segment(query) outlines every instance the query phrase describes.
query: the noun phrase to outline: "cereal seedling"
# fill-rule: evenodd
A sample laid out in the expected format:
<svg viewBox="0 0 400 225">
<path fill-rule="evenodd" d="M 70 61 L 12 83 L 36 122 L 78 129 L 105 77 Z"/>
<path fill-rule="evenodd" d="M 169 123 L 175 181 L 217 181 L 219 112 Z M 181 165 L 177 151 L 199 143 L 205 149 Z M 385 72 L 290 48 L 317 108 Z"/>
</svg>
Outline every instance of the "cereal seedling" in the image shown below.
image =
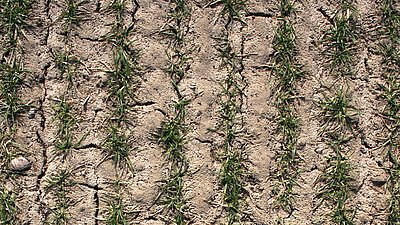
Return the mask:
<svg viewBox="0 0 400 225">
<path fill-rule="evenodd" d="M 52 52 L 54 62 L 62 77 L 64 77 L 64 75 L 66 75 L 66 79 L 68 82 L 68 89 L 70 89 L 73 85 L 73 78 L 78 68 L 81 63 L 79 59 L 72 54 L 70 50 L 66 50 L 65 52 L 55 52 L 57 53 Z"/>
<path fill-rule="evenodd" d="M 30 0 L 0 0 L 0 27 L 3 32 L 7 34 L 8 39 L 7 41 L 9 49 L 15 49 L 17 42 L 18 38 L 23 34 L 22 30 L 27 26 L 26 19 L 27 21 L 29 10 L 30 12 L 32 1 Z"/>
<path fill-rule="evenodd" d="M 105 221 L 106 225 L 128 225 L 128 219 L 126 209 L 126 207 L 123 201 L 123 199 L 121 195 L 122 191 L 122 187 L 123 183 L 122 184 L 121 180 L 117 179 L 113 184 L 114 189 L 115 189 L 114 193 L 110 194 L 109 196 L 109 200 L 107 200 L 108 209 L 107 210 L 107 215 Z"/>
<path fill-rule="evenodd" d="M 1 224 L 8 224 L 12 225 L 17 224 L 16 214 L 17 210 L 17 207 L 15 202 L 16 198 L 15 194 L 5 188 L 3 185 L 0 189 L 0 220 Z"/>
<path fill-rule="evenodd" d="M 27 71 L 23 67 L 22 63 L 14 59 L 10 64 L 4 64 L 0 65 L 0 111 L 5 123 L 9 126 L 13 126 L 17 121 L 17 117 L 28 109 L 28 105 L 23 103 L 22 102 L 18 95 L 18 88 L 23 85 L 23 80 Z"/>
<path fill-rule="evenodd" d="M 70 192 L 69 188 L 73 187 L 76 184 L 70 178 L 73 172 L 63 169 L 57 173 L 53 173 L 47 180 L 46 189 L 54 194 L 57 198 L 55 206 L 52 209 L 53 214 L 50 221 L 51 224 L 60 225 L 67 224 L 70 218 L 70 214 L 68 211 L 69 208 L 75 204 L 68 196 Z"/>
<path fill-rule="evenodd" d="M 340 10 L 335 14 L 333 26 L 326 32 L 323 41 L 326 48 L 325 51 L 326 55 L 329 57 L 330 67 L 330 72 L 331 72 L 340 77 L 352 75 L 352 69 L 351 71 L 353 57 L 356 43 L 358 38 L 356 26 L 356 21 L 354 15 L 356 12 L 354 6 L 346 1 L 341 6 Z"/>
<path fill-rule="evenodd" d="M 219 4 L 223 5 L 223 8 L 220 14 L 221 17 L 226 17 L 227 20 L 226 25 L 228 25 L 234 21 L 237 21 L 243 24 L 245 24 L 241 17 L 241 13 L 246 7 L 246 0 L 215 0 L 208 4 L 208 6 L 218 5 Z"/>
<path fill-rule="evenodd" d="M 106 140 L 104 144 L 106 155 L 107 153 L 107 158 L 111 158 L 115 165 L 115 167 L 126 168 L 133 171 L 133 168 L 129 155 L 131 151 L 131 146 L 129 145 L 127 136 L 123 133 L 120 132 L 118 128 L 114 126 L 110 128 L 110 133 Z"/>
<path fill-rule="evenodd" d="M 84 139 L 84 135 L 80 140 L 75 142 L 74 137 L 72 133 L 73 129 L 77 126 L 77 120 L 74 115 L 74 114 L 71 110 L 70 105 L 66 102 L 65 97 L 55 106 L 55 118 L 58 120 L 59 128 L 56 136 L 57 138 L 55 145 L 55 149 L 54 151 L 56 155 L 63 155 L 65 158 L 71 151 L 71 150 L 79 146 Z"/>
<path fill-rule="evenodd" d="M 350 128 L 352 131 L 352 127 L 356 122 L 355 117 L 357 113 L 354 107 L 350 103 L 349 97 L 344 93 L 344 90 L 339 90 L 331 97 L 325 96 L 324 100 L 319 102 L 322 111 L 322 115 L 324 119 L 324 131 L 328 129 L 331 131 L 336 131 L 340 129 L 346 128 Z"/>
<path fill-rule="evenodd" d="M 65 30 L 67 34 L 68 34 L 73 26 L 79 27 L 85 13 L 81 8 L 88 1 L 84 0 L 65 0 L 64 5 L 65 3 L 64 9 L 62 12 L 61 16 L 65 24 Z"/>
</svg>

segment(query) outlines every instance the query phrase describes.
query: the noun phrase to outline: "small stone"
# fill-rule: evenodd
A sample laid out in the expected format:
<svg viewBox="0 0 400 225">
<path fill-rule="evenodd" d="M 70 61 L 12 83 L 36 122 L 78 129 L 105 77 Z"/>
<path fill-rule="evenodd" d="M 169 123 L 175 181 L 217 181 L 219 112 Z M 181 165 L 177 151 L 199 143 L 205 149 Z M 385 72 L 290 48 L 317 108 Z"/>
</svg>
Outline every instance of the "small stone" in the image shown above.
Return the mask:
<svg viewBox="0 0 400 225">
<path fill-rule="evenodd" d="M 319 154 L 322 154 L 324 149 L 322 148 L 324 147 L 319 147 L 314 150 L 314 151 Z"/>
<path fill-rule="evenodd" d="M 13 159 L 12 159 L 10 163 L 10 169 L 14 171 L 23 171 L 28 170 L 31 166 L 31 162 L 25 158 L 21 156 L 18 157 Z"/>
<path fill-rule="evenodd" d="M 366 154 L 369 152 L 369 149 L 365 147 L 361 147 L 361 153 Z"/>
<path fill-rule="evenodd" d="M 374 177 L 371 179 L 371 181 L 374 186 L 381 187 L 385 185 L 387 181 L 387 178 L 383 175 L 379 175 Z"/>
<path fill-rule="evenodd" d="M 36 110 L 35 108 L 31 108 L 28 113 L 28 118 L 31 119 L 35 118 Z"/>
</svg>

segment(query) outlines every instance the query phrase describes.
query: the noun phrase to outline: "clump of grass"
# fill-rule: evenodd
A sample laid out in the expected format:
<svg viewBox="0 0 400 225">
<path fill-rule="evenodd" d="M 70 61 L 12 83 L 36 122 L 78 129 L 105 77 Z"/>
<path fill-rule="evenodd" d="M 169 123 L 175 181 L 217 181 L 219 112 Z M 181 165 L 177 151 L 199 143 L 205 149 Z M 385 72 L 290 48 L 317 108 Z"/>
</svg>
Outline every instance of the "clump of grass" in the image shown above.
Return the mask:
<svg viewBox="0 0 400 225">
<path fill-rule="evenodd" d="M 350 98 L 346 95 L 344 90 L 338 90 L 332 97 L 326 96 L 324 100 L 319 102 L 320 107 L 322 111 L 322 115 L 324 119 L 323 129 L 324 131 L 329 130 L 329 132 L 336 132 L 343 128 L 347 128 L 352 130 L 352 127 L 355 123 L 355 117 L 357 114 L 356 109 L 350 103 Z"/>
<path fill-rule="evenodd" d="M 176 116 L 172 119 L 162 124 L 158 134 L 157 134 L 159 143 L 164 146 L 166 158 L 171 162 L 170 165 L 168 177 L 163 181 L 162 192 L 162 202 L 168 210 L 169 214 L 174 217 L 175 223 L 179 225 L 185 224 L 186 217 L 185 213 L 188 208 L 187 205 L 187 201 L 184 195 L 184 184 L 183 179 L 187 172 L 189 164 L 185 156 L 184 149 L 184 130 L 185 132 L 184 124 L 185 114 L 186 116 L 185 106 L 189 103 L 182 99 L 181 105 L 179 102 L 175 105 Z"/>
<path fill-rule="evenodd" d="M 70 89 L 73 85 L 74 81 L 73 80 L 75 74 L 81 64 L 81 61 L 70 51 L 72 50 L 67 49 L 66 51 L 62 52 L 63 51 L 57 52 L 52 52 L 54 62 L 62 78 L 63 77 L 65 76 L 68 83 L 68 87 L 66 88 Z"/>
<path fill-rule="evenodd" d="M 358 36 L 357 31 L 357 23 L 355 15 L 356 11 L 351 1 L 341 1 L 340 8 L 335 14 L 333 21 L 333 26 L 326 32 L 324 37 L 323 42 L 326 48 L 325 52 L 329 59 L 330 65 L 330 72 L 334 74 L 339 77 L 351 76 L 353 74 L 352 67 L 352 61 L 356 47 L 357 40 Z"/>
<path fill-rule="evenodd" d="M 73 149 L 80 146 L 82 141 L 84 140 L 85 136 L 84 136 L 77 141 L 74 140 L 73 129 L 77 127 L 78 122 L 69 104 L 65 99 L 64 96 L 60 101 L 55 107 L 55 117 L 58 122 L 58 129 L 56 137 L 57 139 L 55 144 L 55 148 L 54 152 L 58 155 L 63 155 L 65 158 L 71 151 Z"/>
<path fill-rule="evenodd" d="M 46 190 L 51 192 L 57 197 L 55 206 L 51 209 L 52 215 L 49 221 L 50 224 L 60 225 L 69 223 L 70 218 L 70 213 L 68 212 L 69 208 L 75 204 L 69 197 L 71 187 L 75 186 L 75 182 L 70 179 L 72 171 L 67 170 L 63 169 L 56 173 L 51 174 L 47 181 Z"/>
<path fill-rule="evenodd" d="M 341 145 L 340 141 L 330 143 L 331 147 L 336 150 L 334 155 L 328 159 L 328 165 L 324 169 L 324 173 L 319 177 L 319 181 L 323 182 L 325 185 L 318 190 L 317 197 L 321 198 L 331 203 L 335 206 L 334 211 L 332 215 L 332 221 L 337 224 L 341 224 L 350 225 L 354 224 L 353 220 L 356 212 L 352 209 L 346 209 L 346 203 L 349 197 L 350 187 L 351 189 L 350 182 L 353 180 L 351 176 L 352 167 L 347 158 L 342 153 Z"/>
<path fill-rule="evenodd" d="M 17 210 L 16 201 L 16 197 L 14 193 L 8 190 L 6 190 L 8 189 L 4 186 L 0 188 L 0 220 L 1 224 L 8 224 L 12 225 L 17 224 L 17 220 L 16 216 Z"/>
<path fill-rule="evenodd" d="M 129 225 L 126 209 L 127 211 L 126 206 L 123 201 L 122 195 L 120 194 L 124 191 L 122 191 L 122 183 L 118 178 L 113 184 L 114 189 L 115 189 L 114 193 L 110 194 L 109 196 L 109 200 L 107 200 L 108 209 L 107 210 L 107 215 L 105 219 L 105 223 L 108 225 Z"/>
<path fill-rule="evenodd" d="M 110 133 L 106 140 L 104 144 L 106 150 L 107 158 L 111 158 L 114 163 L 117 169 L 118 168 L 127 168 L 133 171 L 133 166 L 129 157 L 130 153 L 132 150 L 130 145 L 128 141 L 128 137 L 117 127 L 114 126 L 110 128 Z"/>
<path fill-rule="evenodd" d="M 133 150 L 129 140 L 132 139 L 124 129 L 131 124 L 128 117 L 128 113 L 132 110 L 132 105 L 135 101 L 135 91 L 139 84 L 140 72 L 138 60 L 139 55 L 139 51 L 133 48 L 133 42 L 130 37 L 131 34 L 134 30 L 135 23 L 133 22 L 126 26 L 125 12 L 127 11 L 126 0 L 114 0 L 110 3 L 109 8 L 115 15 L 115 20 L 111 27 L 110 32 L 101 38 L 113 46 L 113 68 L 105 72 L 108 76 L 109 99 L 112 104 L 112 115 L 109 121 L 109 133 L 103 144 L 105 148 L 106 159 L 111 159 L 114 163 L 116 175 L 116 180 L 114 186 L 114 193 L 111 193 L 107 201 L 108 207 L 108 212 L 105 221 L 106 225 L 122 225 L 129 224 L 126 210 L 121 193 L 122 184 L 117 171 L 126 169 L 133 173 L 134 169 L 129 156 Z M 134 15 L 137 9 L 134 9 L 132 21 L 134 21 Z M 138 7 L 137 1 L 132 1 L 137 6 Z"/>
<path fill-rule="evenodd" d="M 83 21 L 83 17 L 85 13 L 86 12 L 82 10 L 82 6 L 88 2 L 89 1 L 83 0 L 65 0 L 65 2 L 63 2 L 64 6 L 64 8 L 62 12 L 61 17 L 63 19 L 65 28 L 64 28 L 67 35 L 69 35 L 70 32 L 73 27 L 80 27 L 81 22 Z"/>
<path fill-rule="evenodd" d="M 139 50 L 131 48 L 133 43 L 129 38 L 130 34 L 133 30 L 133 24 L 127 27 L 124 24 L 124 13 L 126 6 L 125 0 L 114 0 L 110 6 L 116 14 L 116 20 L 111 29 L 111 32 L 103 38 L 115 46 L 114 55 L 113 70 L 107 71 L 109 78 L 110 97 L 115 105 L 114 116 L 112 120 L 119 124 L 123 122 L 128 122 L 126 116 L 130 108 L 129 103 L 134 100 L 134 92 L 139 84 L 139 80 L 140 70 L 138 64 Z"/>
<path fill-rule="evenodd" d="M 109 77 L 108 82 L 110 93 L 109 97 L 113 105 L 113 115 L 110 119 L 110 132 L 105 143 L 107 150 L 107 156 L 112 159 L 117 167 L 124 167 L 132 170 L 132 166 L 129 158 L 129 154 L 131 151 L 126 134 L 120 129 L 122 125 L 129 124 L 128 114 L 131 110 L 131 103 L 135 101 L 134 93 L 139 83 L 139 77 L 140 73 L 138 60 L 139 54 L 138 50 L 132 48 L 132 42 L 130 39 L 130 35 L 133 30 L 134 23 L 127 27 L 124 25 L 125 21 L 124 14 L 126 10 L 126 1 L 122 0 L 114 0 L 110 5 L 110 9 L 114 12 L 116 17 L 115 21 L 112 25 L 111 31 L 102 38 L 114 46 L 113 59 L 113 69 L 106 72 Z"/>
<path fill-rule="evenodd" d="M 382 8 L 382 22 L 380 46 L 380 52 L 383 57 L 383 73 L 384 83 L 379 85 L 379 88 L 381 92 L 380 96 L 386 101 L 386 106 L 382 114 L 385 121 L 385 125 L 387 132 L 383 140 L 382 147 L 386 150 L 385 159 L 391 163 L 390 167 L 386 169 L 388 175 L 387 186 L 390 196 L 388 203 L 388 219 L 387 224 L 392 225 L 399 224 L 400 212 L 400 183 L 398 178 L 400 175 L 399 153 L 398 149 L 399 141 L 399 123 L 400 101 L 400 86 L 399 84 L 400 58 L 399 54 L 400 44 L 399 30 L 400 26 L 400 11 L 395 6 L 395 1 L 391 0 L 384 0 Z"/>
<path fill-rule="evenodd" d="M 27 25 L 26 21 L 31 8 L 32 0 L 0 0 L 0 27 L 3 32 L 7 34 L 7 44 L 8 44 L 7 48 L 14 50 L 16 47 L 18 39 L 23 34 L 23 30 Z"/>
<path fill-rule="evenodd" d="M 214 0 L 208 4 L 208 6 L 212 6 L 220 4 L 224 7 L 220 13 L 221 18 L 222 17 L 226 17 L 226 27 L 234 21 L 237 21 L 243 24 L 245 24 L 241 17 L 241 13 L 245 10 L 247 1 L 245 0 Z"/>
<path fill-rule="evenodd" d="M 221 4 L 223 8 L 219 16 L 225 20 L 225 25 L 221 36 L 214 38 L 217 43 L 215 46 L 221 60 L 220 68 L 225 70 L 227 74 L 225 78 L 221 83 L 222 91 L 220 106 L 220 116 L 219 128 L 224 135 L 224 139 L 223 150 L 221 158 L 222 163 L 220 171 L 220 183 L 223 189 L 224 202 L 228 213 L 227 221 L 229 225 L 234 224 L 241 221 L 242 204 L 244 192 L 243 181 L 245 173 L 242 156 L 244 151 L 244 145 L 239 137 L 244 128 L 242 113 L 242 108 L 244 101 L 244 90 L 247 84 L 242 73 L 244 69 L 243 60 L 243 49 L 239 52 L 234 49 L 229 37 L 229 33 L 233 27 L 234 22 L 238 22 L 245 26 L 245 22 L 242 20 L 241 15 L 246 6 L 246 0 L 218 0 L 210 2 L 209 6 Z"/>
<path fill-rule="evenodd" d="M 28 105 L 23 103 L 18 94 L 18 90 L 23 84 L 23 80 L 25 76 L 28 71 L 24 69 L 22 62 L 14 58 L 10 63 L 0 65 L 0 111 L 4 120 L 5 124 L 10 127 L 13 127 L 17 121 L 17 117 L 28 109 Z"/>
<path fill-rule="evenodd" d="M 169 212 L 174 218 L 175 224 L 180 225 L 186 224 L 187 219 L 188 219 L 185 215 L 188 209 L 187 203 L 187 199 L 185 198 L 184 185 L 184 177 L 187 173 L 187 169 L 188 163 L 184 161 L 170 168 L 168 178 L 164 180 L 163 191 L 163 195 L 162 204 L 167 208 Z"/>
<path fill-rule="evenodd" d="M 14 126 L 18 116 L 27 109 L 27 105 L 22 103 L 17 93 L 18 88 L 23 84 L 23 80 L 27 72 L 24 68 L 21 58 L 17 54 L 17 44 L 18 40 L 23 34 L 23 29 L 27 27 L 26 21 L 31 7 L 32 1 L 28 0 L 0 0 L 0 30 L 5 33 L 7 38 L 2 61 L 0 65 L 0 111 L 3 116 L 5 123 L 8 127 Z"/>
<path fill-rule="evenodd" d="M 296 82 L 305 75 L 302 69 L 302 65 L 296 63 L 296 53 L 295 32 L 290 17 L 294 10 L 293 1 L 283 0 L 279 2 L 280 17 L 279 15 L 280 22 L 275 33 L 273 45 L 274 50 L 272 72 L 277 79 L 276 94 L 276 106 L 278 110 L 277 122 L 279 130 L 282 135 L 282 144 L 281 150 L 277 152 L 276 157 L 277 169 L 275 177 L 277 180 L 273 192 L 276 196 L 276 203 L 286 211 L 290 213 L 294 210 L 294 187 L 297 186 L 297 177 L 299 173 L 298 162 L 299 164 L 299 157 L 296 144 L 299 133 L 299 120 L 295 112 L 293 103 L 297 95 L 296 86 Z"/>
</svg>

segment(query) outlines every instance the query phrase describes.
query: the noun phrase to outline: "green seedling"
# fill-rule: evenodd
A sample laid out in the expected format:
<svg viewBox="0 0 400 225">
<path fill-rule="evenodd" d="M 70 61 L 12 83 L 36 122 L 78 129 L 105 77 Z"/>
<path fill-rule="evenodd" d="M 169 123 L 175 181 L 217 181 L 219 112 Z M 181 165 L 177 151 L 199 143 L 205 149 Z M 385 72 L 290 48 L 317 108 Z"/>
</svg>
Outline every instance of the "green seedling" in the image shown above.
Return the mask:
<svg viewBox="0 0 400 225">
<path fill-rule="evenodd" d="M 118 127 L 113 126 L 110 130 L 110 133 L 107 138 L 104 144 L 106 155 L 107 153 L 107 158 L 111 158 L 114 163 L 115 167 L 123 168 L 127 168 L 132 171 L 133 171 L 133 166 L 129 157 L 129 156 L 131 152 L 131 147 L 128 142 L 128 137 L 121 131 L 119 131 Z"/>
<path fill-rule="evenodd" d="M 169 19 L 166 26 L 160 33 L 167 36 L 170 39 L 169 48 L 166 52 L 169 60 L 168 65 L 165 71 L 170 77 L 172 86 L 179 100 L 175 103 L 173 116 L 169 120 L 162 122 L 161 126 L 156 135 L 158 142 L 162 145 L 165 150 L 164 154 L 170 163 L 168 176 L 163 182 L 162 189 L 161 202 L 165 207 L 169 215 L 174 218 L 175 224 L 180 225 L 185 225 L 188 218 L 184 215 L 188 209 L 187 202 L 184 191 L 184 176 L 186 175 L 189 165 L 184 152 L 185 136 L 186 126 L 185 128 L 186 107 L 190 102 L 181 93 L 179 84 L 185 76 L 189 66 L 189 58 L 188 53 L 190 52 L 186 36 L 190 19 L 190 9 L 187 5 L 185 0 L 178 0 L 174 2 L 174 6 L 168 15 Z"/>
<path fill-rule="evenodd" d="M 223 32 L 223 37 L 213 38 L 218 42 L 215 47 L 219 54 L 221 61 L 221 67 L 227 71 L 226 78 L 220 83 L 223 90 L 220 105 L 220 121 L 219 128 L 223 131 L 225 140 L 224 140 L 222 160 L 222 166 L 220 172 L 220 183 L 223 189 L 224 197 L 224 202 L 226 205 L 228 213 L 228 224 L 233 224 L 241 220 L 241 211 L 240 207 L 244 192 L 242 181 L 245 171 L 242 165 L 242 152 L 245 147 L 238 143 L 238 137 L 243 127 L 241 113 L 244 95 L 243 91 L 246 85 L 244 77 L 241 73 L 243 69 L 243 57 L 234 50 L 226 32 Z"/>
<path fill-rule="evenodd" d="M 62 12 L 61 16 L 65 24 L 65 30 L 68 35 L 74 26 L 79 27 L 82 21 L 83 21 L 83 17 L 85 13 L 81 8 L 83 5 L 87 3 L 87 1 L 85 0 L 78 0 L 80 1 L 74 0 L 65 0 L 64 5 L 65 3 L 64 9 Z"/>
<path fill-rule="evenodd" d="M 384 30 L 383 35 L 385 35 L 391 42 L 396 43 L 399 45 L 400 37 L 399 29 L 400 25 L 400 12 L 395 6 L 395 1 L 393 0 L 384 0 L 384 3 L 382 11 L 383 11 L 383 17 L 382 21 L 384 25 Z"/>
<path fill-rule="evenodd" d="M 324 119 L 324 131 L 328 130 L 332 131 L 336 131 L 341 130 L 348 128 L 352 131 L 352 127 L 356 122 L 355 116 L 357 115 L 356 109 L 350 104 L 349 96 L 348 98 L 343 90 L 339 90 L 331 97 L 325 96 L 325 100 L 318 102 L 322 110 L 322 115 Z"/>
<path fill-rule="evenodd" d="M 349 3 L 346 2 L 341 4 L 340 10 L 338 11 L 333 19 L 334 23 L 332 27 L 325 33 L 323 40 L 324 44 L 326 47 L 325 54 L 329 57 L 330 65 L 330 72 L 335 74 L 340 77 L 343 77 L 352 75 L 352 69 L 351 71 L 353 57 L 356 43 L 358 38 L 355 19 L 354 15 L 356 12 L 354 7 Z"/>
<path fill-rule="evenodd" d="M 116 22 L 114 25 L 111 32 L 103 38 L 115 46 L 114 57 L 114 69 L 106 72 L 109 76 L 109 87 L 111 91 L 110 97 L 115 102 L 116 108 L 114 112 L 115 118 L 111 119 L 119 124 L 122 122 L 127 122 L 126 114 L 128 113 L 130 107 L 129 104 L 134 98 L 134 92 L 139 83 L 138 77 L 139 75 L 138 61 L 139 51 L 131 49 L 132 41 L 128 40 L 132 27 L 125 28 L 122 23 Z M 123 10 L 119 5 L 125 1 L 115 1 L 113 7 L 117 10 Z"/>
<path fill-rule="evenodd" d="M 237 21 L 243 24 L 245 24 L 241 17 L 241 13 L 245 10 L 247 1 L 245 0 L 215 0 L 208 4 L 208 6 L 221 5 L 223 5 L 223 8 L 220 14 L 221 18 L 226 16 L 226 21 L 227 19 L 226 25 L 230 25 L 233 21 Z"/>
<path fill-rule="evenodd" d="M 230 152 L 225 155 L 226 159 L 224 159 L 221 171 L 221 183 L 223 187 L 224 193 L 224 201 L 227 205 L 228 211 L 228 224 L 230 225 L 236 222 L 240 221 L 240 215 L 239 217 L 240 209 L 240 204 L 242 196 L 244 189 L 242 183 L 242 179 L 244 172 L 241 161 L 243 161 L 239 152 Z"/>
<path fill-rule="evenodd" d="M 380 95 L 386 102 L 386 106 L 382 114 L 385 121 L 385 125 L 387 132 L 384 137 L 382 147 L 386 150 L 385 159 L 391 163 L 391 166 L 385 169 L 388 175 L 387 184 L 387 190 L 389 191 L 390 195 L 387 212 L 388 215 L 387 220 L 387 225 L 396 225 L 400 224 L 400 184 L 399 179 L 400 173 L 399 154 L 398 150 L 399 140 L 399 122 L 400 100 L 399 72 L 400 56 L 399 52 L 400 40 L 399 36 L 400 18 L 400 11 L 395 6 L 395 1 L 391 0 L 383 0 L 382 15 L 382 26 L 381 31 L 380 52 L 383 57 L 382 65 L 385 65 L 383 75 L 385 82 L 379 85 Z"/>
<path fill-rule="evenodd" d="M 350 225 L 354 224 L 353 220 L 354 216 L 354 210 L 346 209 L 346 203 L 349 197 L 350 187 L 350 182 L 353 180 L 350 175 L 352 168 L 346 157 L 342 154 L 342 150 L 339 143 L 332 142 L 331 145 L 335 151 L 335 155 L 329 158 L 328 164 L 324 170 L 323 174 L 319 175 L 319 180 L 325 184 L 317 193 L 317 197 L 321 198 L 329 203 L 334 207 L 334 211 L 332 215 L 332 220 L 337 224 Z"/>
<path fill-rule="evenodd" d="M 299 134 L 299 120 L 294 111 L 293 101 L 296 99 L 296 82 L 305 75 L 302 69 L 302 65 L 295 63 L 297 51 L 295 42 L 296 38 L 295 31 L 289 17 L 295 9 L 292 1 L 286 0 L 281 0 L 279 4 L 280 16 L 280 22 L 275 34 L 273 45 L 274 53 L 272 71 L 277 80 L 276 92 L 276 106 L 278 110 L 278 114 L 277 119 L 278 129 L 282 135 L 282 144 L 281 150 L 277 152 L 275 158 L 277 166 L 276 176 L 275 174 L 276 182 L 273 189 L 273 194 L 276 195 L 276 205 L 280 207 L 284 210 L 289 213 L 293 212 L 294 208 L 295 196 L 294 187 L 299 185 L 297 183 L 297 178 L 300 172 L 298 166 L 300 158 L 297 151 L 297 138 Z"/>
<path fill-rule="evenodd" d="M 23 67 L 22 63 L 18 61 L 14 58 L 10 64 L 1 64 L 0 67 L 0 111 L 5 122 L 9 127 L 13 127 L 16 124 L 18 116 L 23 113 L 26 112 L 29 107 L 29 105 L 22 103 L 22 101 L 18 95 L 18 90 L 23 84 L 23 80 L 27 72 Z"/>
<path fill-rule="evenodd" d="M 55 206 L 51 209 L 53 214 L 49 222 L 56 225 L 63 225 L 68 223 L 70 219 L 70 214 L 68 211 L 69 208 L 75 204 L 69 197 L 70 189 L 72 187 L 75 185 L 75 182 L 70 179 L 72 172 L 64 169 L 57 173 L 53 173 L 47 180 L 46 190 L 51 192 L 55 194 L 57 198 Z"/>
<path fill-rule="evenodd" d="M 292 0 L 281 0 L 279 5 L 280 15 L 282 18 L 289 17 L 295 9 L 293 4 Z"/>
<path fill-rule="evenodd" d="M 73 129 L 77 126 L 77 120 L 72 112 L 69 104 L 65 101 L 65 97 L 55 106 L 55 117 L 59 124 L 59 128 L 56 136 L 57 138 L 55 145 L 55 149 L 54 151 L 56 155 L 63 155 L 65 158 L 71 151 L 71 150 L 79 146 L 84 139 L 83 136 L 79 141 L 75 142 L 74 137 L 72 133 Z"/>
<path fill-rule="evenodd" d="M 182 100 L 176 104 L 175 107 L 176 117 L 167 122 L 163 122 L 159 131 L 157 135 L 158 142 L 163 145 L 166 150 L 165 154 L 169 160 L 176 164 L 180 162 L 185 161 L 183 150 L 184 142 L 184 121 L 186 114 L 185 106 L 190 103 L 186 100 Z"/>
<path fill-rule="evenodd" d="M 8 189 L 4 186 L 0 188 L 0 220 L 1 224 L 8 224 L 12 225 L 17 224 L 17 220 L 16 216 L 17 210 L 16 202 L 16 198 L 15 194 L 8 190 L 6 190 Z"/>
<path fill-rule="evenodd" d="M 0 158 L 1 168 L 9 168 L 10 161 L 12 160 L 13 156 L 12 152 L 11 151 L 12 148 L 16 147 L 16 144 L 12 138 L 12 134 L 4 132 L 5 133 L 0 133 Z"/>
<path fill-rule="evenodd" d="M 70 50 L 68 50 L 64 52 L 60 52 L 52 53 L 54 61 L 54 62 L 62 77 L 64 77 L 64 75 L 66 75 L 66 79 L 69 83 L 68 88 L 69 90 L 73 85 L 73 78 L 76 73 L 78 69 L 79 65 L 81 65 L 81 61 L 75 56 L 74 56 Z"/>
<path fill-rule="evenodd" d="M 7 34 L 7 40 L 8 48 L 15 49 L 17 42 L 18 38 L 23 34 L 23 29 L 28 26 L 26 22 L 29 13 L 31 8 L 32 0 L 0 0 L 0 27 L 2 31 Z"/>
<path fill-rule="evenodd" d="M 182 225 L 186 224 L 185 222 L 186 218 L 185 213 L 187 210 L 187 201 L 184 196 L 184 181 L 183 179 L 187 172 L 187 168 L 188 164 L 187 161 L 180 161 L 173 166 L 170 170 L 168 178 L 164 181 L 163 190 L 163 197 L 162 202 L 168 210 L 171 215 L 175 218 L 175 223 L 178 225 Z"/>
<path fill-rule="evenodd" d="M 128 219 L 126 209 L 126 207 L 123 201 L 121 194 L 123 192 L 122 188 L 123 182 L 122 184 L 121 180 L 117 179 L 113 184 L 115 191 L 114 193 L 109 195 L 109 200 L 107 200 L 108 210 L 105 222 L 108 225 L 128 225 Z"/>
</svg>

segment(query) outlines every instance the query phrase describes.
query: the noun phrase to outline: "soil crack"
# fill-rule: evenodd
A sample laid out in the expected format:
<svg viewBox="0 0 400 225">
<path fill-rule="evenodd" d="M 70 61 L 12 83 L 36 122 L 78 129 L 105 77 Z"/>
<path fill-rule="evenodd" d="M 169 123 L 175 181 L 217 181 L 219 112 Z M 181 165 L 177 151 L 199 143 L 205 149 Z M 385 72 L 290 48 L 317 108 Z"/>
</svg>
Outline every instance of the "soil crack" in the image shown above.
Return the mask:
<svg viewBox="0 0 400 225">
<path fill-rule="evenodd" d="M 245 16 L 248 17 L 261 17 L 270 18 L 274 16 L 274 13 L 270 12 L 246 12 Z"/>
</svg>

